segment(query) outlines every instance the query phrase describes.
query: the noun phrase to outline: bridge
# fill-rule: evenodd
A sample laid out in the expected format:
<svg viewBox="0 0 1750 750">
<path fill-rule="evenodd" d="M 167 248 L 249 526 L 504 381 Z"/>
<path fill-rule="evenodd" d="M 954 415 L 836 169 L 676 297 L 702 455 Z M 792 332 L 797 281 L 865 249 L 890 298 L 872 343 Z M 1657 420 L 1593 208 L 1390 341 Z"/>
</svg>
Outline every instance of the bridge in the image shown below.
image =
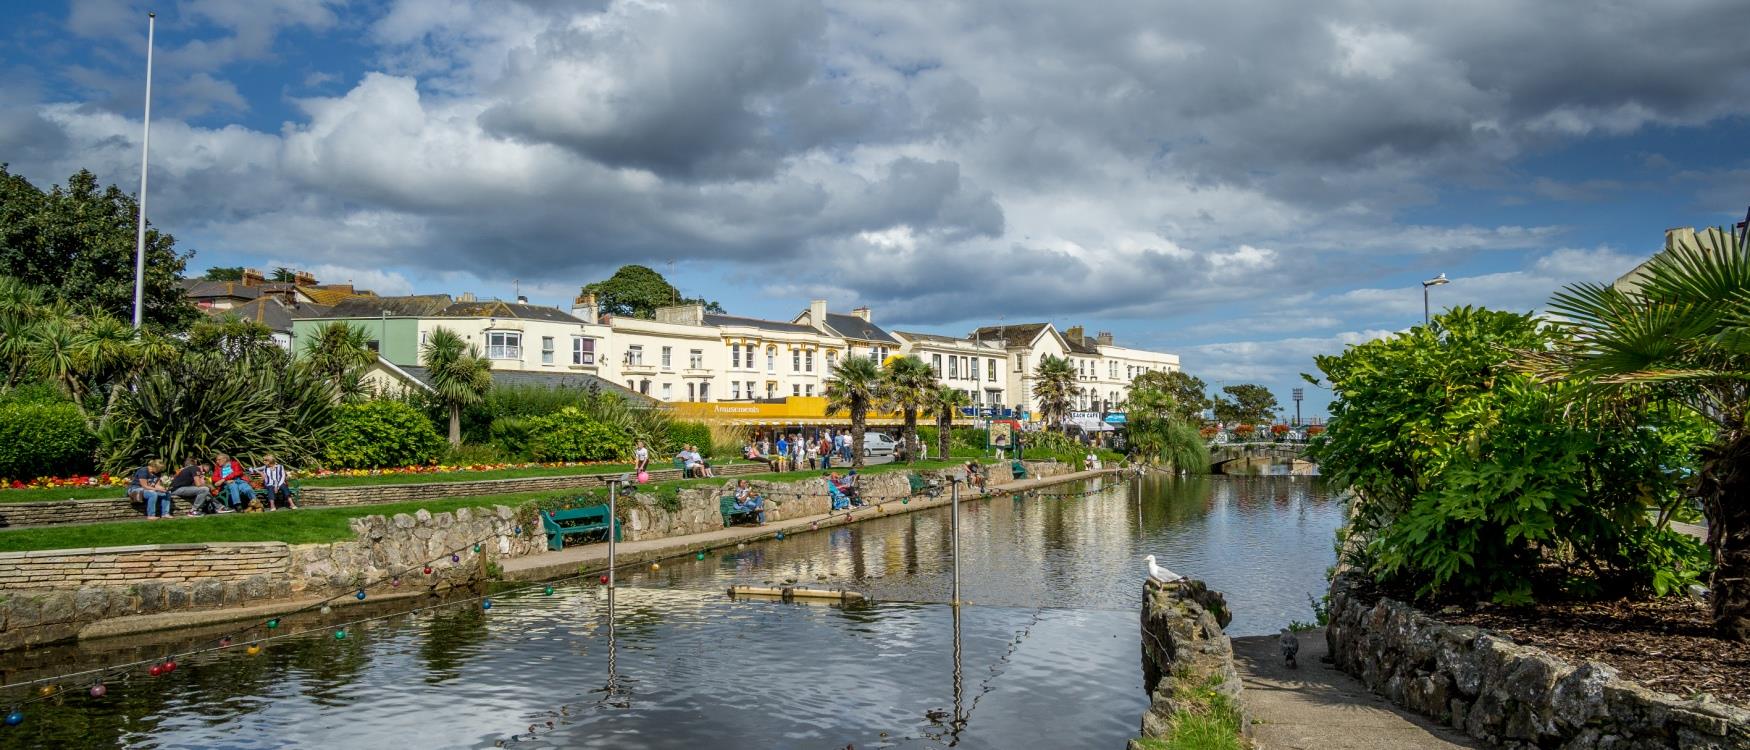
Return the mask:
<svg viewBox="0 0 1750 750">
<path fill-rule="evenodd" d="M 1317 465 L 1302 458 L 1306 448 L 1305 442 L 1253 442 L 1209 443 L 1211 473 L 1225 473 L 1237 463 L 1246 467 L 1266 465 L 1286 465 L 1295 470 L 1311 468 Z"/>
</svg>

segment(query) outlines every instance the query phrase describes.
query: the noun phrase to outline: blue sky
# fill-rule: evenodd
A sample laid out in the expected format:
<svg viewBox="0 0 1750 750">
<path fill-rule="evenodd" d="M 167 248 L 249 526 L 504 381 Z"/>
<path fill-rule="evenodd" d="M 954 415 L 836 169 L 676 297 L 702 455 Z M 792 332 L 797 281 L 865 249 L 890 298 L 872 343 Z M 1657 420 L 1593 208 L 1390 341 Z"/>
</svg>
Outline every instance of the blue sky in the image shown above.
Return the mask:
<svg viewBox="0 0 1750 750">
<path fill-rule="evenodd" d="M 1738 222 L 1750 200 L 1750 47 L 1715 30 L 1750 27 L 1750 5 L 1732 0 L 1594 5 L 1504 0 L 1459 4 L 1350 0 L 1309 7 L 1281 3 L 1103 2 L 1096 13 L 1053 2 L 637 2 L 162 0 L 156 44 L 151 219 L 195 253 L 191 271 L 215 265 L 293 266 L 388 293 L 466 291 L 559 304 L 623 263 L 645 263 L 738 314 L 786 318 L 819 295 L 840 309 L 867 304 L 890 327 L 962 334 L 979 324 L 1040 320 L 1112 331 L 1121 342 L 1180 353 L 1186 369 L 1215 385 L 1261 381 L 1285 400 L 1314 357 L 1418 322 L 1422 279 L 1444 271 L 1454 283 L 1434 290 L 1434 302 L 1534 311 L 1563 283 L 1610 280 L 1659 247 L 1664 228 Z M 125 0 L 17 4 L 0 39 L 0 160 L 44 187 L 83 167 L 125 187 L 137 186 L 146 4 Z M 1308 415 L 1322 411 L 1324 394 L 1309 388 Z"/>
</svg>

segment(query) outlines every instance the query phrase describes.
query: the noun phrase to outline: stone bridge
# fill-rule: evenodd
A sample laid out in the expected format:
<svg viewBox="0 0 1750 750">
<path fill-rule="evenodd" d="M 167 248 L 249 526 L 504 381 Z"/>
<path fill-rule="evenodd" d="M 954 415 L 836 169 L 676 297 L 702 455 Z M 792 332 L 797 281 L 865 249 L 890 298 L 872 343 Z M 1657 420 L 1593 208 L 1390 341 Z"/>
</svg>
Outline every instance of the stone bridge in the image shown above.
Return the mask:
<svg viewBox="0 0 1750 750">
<path fill-rule="evenodd" d="M 1236 463 L 1247 467 L 1265 465 L 1285 465 L 1297 469 L 1309 468 L 1316 465 L 1303 458 L 1306 446 L 1305 442 L 1233 442 L 1209 445 L 1211 473 L 1226 473 Z"/>
</svg>

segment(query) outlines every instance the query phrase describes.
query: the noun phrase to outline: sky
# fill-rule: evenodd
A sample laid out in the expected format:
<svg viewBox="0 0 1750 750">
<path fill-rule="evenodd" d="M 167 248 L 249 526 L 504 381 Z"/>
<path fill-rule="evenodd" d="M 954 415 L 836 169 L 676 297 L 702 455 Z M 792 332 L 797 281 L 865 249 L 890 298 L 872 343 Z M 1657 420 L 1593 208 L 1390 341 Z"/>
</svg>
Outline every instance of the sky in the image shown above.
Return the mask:
<svg viewBox="0 0 1750 750">
<path fill-rule="evenodd" d="M 1750 46 L 1728 30 L 1750 28 L 1750 4 L 1739 0 L 1552 0 L 1078 3 L 989 0 L 761 2 L 365 0 L 80 0 L 68 3 L 6 1 L 12 22 L 0 34 L 0 161 L 44 188 L 85 167 L 132 192 L 138 188 L 147 9 L 157 11 L 148 219 L 176 237 L 195 274 L 211 266 L 293 267 L 383 293 L 470 292 L 568 307 L 579 286 L 639 262 L 736 314 L 787 319 L 818 297 L 840 310 L 866 305 L 885 327 L 962 335 L 979 325 L 1041 321 L 1113 333 L 1121 344 L 1171 352 L 1212 387 L 1257 381 L 1286 402 L 1315 357 L 1420 323 L 1423 280 L 1444 272 L 1452 283 L 1431 289 L 1431 303 L 1536 312 L 1562 284 L 1610 281 L 1659 248 L 1665 228 L 1737 223 L 1750 201 Z M 1330 392 L 1307 385 L 1306 416 L 1322 414 Z"/>
</svg>

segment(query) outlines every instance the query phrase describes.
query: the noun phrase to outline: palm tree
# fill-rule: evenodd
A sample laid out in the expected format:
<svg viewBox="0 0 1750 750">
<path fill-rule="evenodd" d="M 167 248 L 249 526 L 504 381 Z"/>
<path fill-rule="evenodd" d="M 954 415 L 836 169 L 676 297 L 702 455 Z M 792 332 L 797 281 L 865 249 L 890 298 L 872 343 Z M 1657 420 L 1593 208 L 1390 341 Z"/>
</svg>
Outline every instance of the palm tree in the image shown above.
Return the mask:
<svg viewBox="0 0 1750 750">
<path fill-rule="evenodd" d="M 1048 428 L 1053 427 L 1061 428 L 1075 398 L 1082 391 L 1077 384 L 1078 374 L 1067 358 L 1045 355 L 1035 368 L 1033 391 L 1040 404 L 1041 414 Z"/>
<path fill-rule="evenodd" d="M 863 446 L 867 412 L 877 400 L 880 393 L 882 374 L 880 366 L 872 359 L 860 357 L 847 357 L 835 370 L 833 376 L 825 382 L 825 395 L 829 414 L 845 409 L 849 412 L 852 434 L 852 468 L 861 467 L 863 463 Z"/>
<path fill-rule="evenodd" d="M 1714 627 L 1725 637 L 1750 641 L 1750 434 L 1746 428 L 1746 405 L 1750 384 L 1750 237 L 1717 228 L 1693 235 L 1669 234 L 1666 249 L 1643 266 L 1644 276 L 1622 287 L 1591 284 L 1570 285 L 1552 298 L 1551 307 L 1571 333 L 1571 339 L 1557 350 L 1526 355 L 1529 369 L 1548 379 L 1567 379 L 1580 383 L 1576 397 L 1602 407 L 1623 399 L 1657 399 L 1682 405 L 1711 421 L 1718 432 L 1705 450 L 1697 488 L 1709 526 L 1708 542 L 1713 558 L 1711 596 Z"/>
<path fill-rule="evenodd" d="M 277 283 L 290 283 L 295 281 L 295 272 L 286 267 L 274 267 L 269 275 L 269 281 Z"/>
<path fill-rule="evenodd" d="M 449 439 L 453 446 L 461 445 L 460 416 L 462 407 L 480 402 L 491 387 L 490 361 L 481 356 L 477 347 L 466 343 L 454 332 L 441 327 L 433 330 L 422 349 L 422 360 L 427 370 L 437 399 L 450 410 Z"/>
<path fill-rule="evenodd" d="M 917 427 L 918 412 L 929 400 L 936 385 L 934 371 L 930 366 L 914 355 L 890 357 L 885 363 L 881 376 L 880 401 L 892 408 L 899 410 L 903 416 L 902 439 L 908 463 L 915 461 L 918 452 Z"/>
<path fill-rule="evenodd" d="M 925 413 L 935 417 L 938 434 L 939 458 L 946 460 L 950 454 L 950 437 L 953 417 L 964 407 L 972 405 L 970 399 L 965 391 L 945 385 L 937 385 L 925 403 Z"/>
<path fill-rule="evenodd" d="M 1128 435 L 1137 455 L 1145 461 L 1164 464 L 1174 469 L 1201 472 L 1209 466 L 1208 449 L 1195 424 L 1185 417 L 1184 410 L 1172 394 L 1164 389 L 1146 385 L 1139 387 L 1133 386 L 1125 405 Z"/>
<path fill-rule="evenodd" d="M 303 355 L 304 366 L 312 373 L 339 384 L 357 381 L 357 374 L 376 360 L 377 355 L 369 349 L 367 333 L 363 329 L 344 322 L 335 321 L 316 328 L 314 336 L 305 344 Z"/>
</svg>

